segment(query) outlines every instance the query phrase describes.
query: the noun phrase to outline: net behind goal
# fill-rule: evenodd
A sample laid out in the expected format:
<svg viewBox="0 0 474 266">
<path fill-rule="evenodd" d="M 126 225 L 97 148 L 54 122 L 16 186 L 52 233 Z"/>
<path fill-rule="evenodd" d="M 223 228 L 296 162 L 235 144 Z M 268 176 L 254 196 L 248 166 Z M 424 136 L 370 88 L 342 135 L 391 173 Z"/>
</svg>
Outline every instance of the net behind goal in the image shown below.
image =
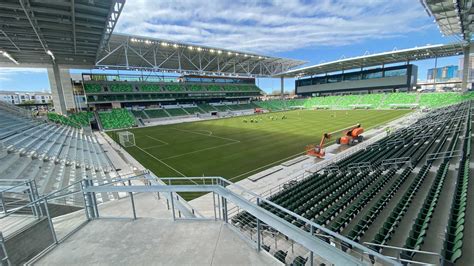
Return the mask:
<svg viewBox="0 0 474 266">
<path fill-rule="evenodd" d="M 135 146 L 135 139 L 134 134 L 128 131 L 123 131 L 118 133 L 119 141 L 120 145 L 121 145 L 124 147 L 130 147 Z"/>
</svg>

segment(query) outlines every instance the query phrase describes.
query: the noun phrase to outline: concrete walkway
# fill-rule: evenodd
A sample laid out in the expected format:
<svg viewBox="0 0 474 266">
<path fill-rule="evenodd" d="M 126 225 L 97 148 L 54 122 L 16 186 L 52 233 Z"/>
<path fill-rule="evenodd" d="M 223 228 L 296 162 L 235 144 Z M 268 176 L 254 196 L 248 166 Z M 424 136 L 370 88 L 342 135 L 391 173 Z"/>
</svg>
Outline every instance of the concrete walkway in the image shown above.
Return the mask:
<svg viewBox="0 0 474 266">
<path fill-rule="evenodd" d="M 225 224 L 219 221 L 173 221 L 150 218 L 140 218 L 136 221 L 123 219 L 117 220 L 99 219 L 89 223 L 77 233 L 58 246 L 36 263 L 38 265 L 280 265 L 276 260 L 265 252 L 259 253 L 233 231 Z"/>
</svg>

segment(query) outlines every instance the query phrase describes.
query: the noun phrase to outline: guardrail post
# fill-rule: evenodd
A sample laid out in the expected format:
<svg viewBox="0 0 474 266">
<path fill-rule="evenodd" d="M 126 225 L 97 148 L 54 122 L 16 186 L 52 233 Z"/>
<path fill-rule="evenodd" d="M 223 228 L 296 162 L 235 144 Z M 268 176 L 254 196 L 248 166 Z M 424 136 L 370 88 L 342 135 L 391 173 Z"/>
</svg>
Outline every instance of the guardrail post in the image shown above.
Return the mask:
<svg viewBox="0 0 474 266">
<path fill-rule="evenodd" d="M 260 220 L 257 218 L 256 217 L 257 222 L 256 226 L 257 230 L 257 251 L 260 252 L 261 250 L 261 239 L 260 224 Z M 259 205 L 259 201 L 260 201 L 258 197 L 256 200 L 257 201 L 257 205 Z"/>
<path fill-rule="evenodd" d="M 212 192 L 213 198 L 213 205 L 214 217 L 215 221 L 217 220 L 216 207 L 215 192 Z"/>
<path fill-rule="evenodd" d="M 54 227 L 53 222 L 52 224 L 52 219 L 49 212 L 47 200 L 48 199 L 44 198 L 44 204 L 45 210 L 47 217 L 48 221 L 51 231 L 54 243 L 57 244 L 58 244 L 58 242 Z"/>
<path fill-rule="evenodd" d="M 85 190 L 88 186 L 89 188 L 89 180 L 85 179 L 84 178 L 81 182 L 83 194 L 84 201 L 85 207 L 85 212 L 88 219 L 94 219 L 95 217 L 95 211 L 94 211 L 92 199 L 91 194 L 90 192 L 85 192 Z"/>
<path fill-rule="evenodd" d="M 313 251 L 310 251 L 310 266 L 313 266 L 314 256 L 314 255 Z M 311 236 L 315 237 L 314 236 L 314 228 L 310 223 L 310 232 Z"/>
<path fill-rule="evenodd" d="M 135 205 L 134 201 L 133 192 L 129 192 L 129 194 L 131 201 L 133 213 L 133 219 L 135 220 L 137 219 Z M 128 180 L 128 185 L 131 186 L 131 180 Z"/>
<path fill-rule="evenodd" d="M 38 187 L 36 182 L 34 179 L 30 181 L 32 183 L 32 187 L 35 201 L 40 198 L 39 195 L 38 191 Z M 39 211 L 40 216 L 42 217 L 43 215 L 43 211 L 41 207 L 39 202 L 36 202 L 37 207 Z"/>
<path fill-rule="evenodd" d="M 222 199 L 222 207 L 223 215 L 222 213 L 223 217 L 222 215 L 224 222 L 226 222 L 227 224 L 228 220 L 227 207 L 227 201 L 223 196 Z"/>
<path fill-rule="evenodd" d="M 2 209 L 2 211 L 5 215 L 7 212 L 4 199 L 3 194 L 3 192 L 0 192 L 0 202 Z"/>
<path fill-rule="evenodd" d="M 27 184 L 29 188 L 27 192 L 30 200 L 33 204 L 31 207 L 33 215 L 37 218 L 40 218 L 38 205 L 36 201 L 36 197 L 35 197 L 33 185 L 31 181 L 32 180 L 28 181 L 27 180 Z"/>
<path fill-rule="evenodd" d="M 91 195 L 93 205 L 93 209 L 95 213 L 95 218 L 99 218 L 99 214 L 97 201 L 95 192 L 92 192 Z M 89 186 L 94 186 L 93 181 L 94 180 L 88 180 L 89 182 Z"/>
<path fill-rule="evenodd" d="M 4 256 L 5 257 L 1 258 L 0 263 L 1 265 L 5 265 L 10 266 L 11 264 L 7 253 L 3 236 L 2 232 L 0 232 L 0 245 L 2 249 Z"/>
<path fill-rule="evenodd" d="M 176 218 L 176 217 L 174 205 L 173 192 L 170 192 L 170 196 L 171 204 L 173 219 L 175 222 Z"/>
</svg>

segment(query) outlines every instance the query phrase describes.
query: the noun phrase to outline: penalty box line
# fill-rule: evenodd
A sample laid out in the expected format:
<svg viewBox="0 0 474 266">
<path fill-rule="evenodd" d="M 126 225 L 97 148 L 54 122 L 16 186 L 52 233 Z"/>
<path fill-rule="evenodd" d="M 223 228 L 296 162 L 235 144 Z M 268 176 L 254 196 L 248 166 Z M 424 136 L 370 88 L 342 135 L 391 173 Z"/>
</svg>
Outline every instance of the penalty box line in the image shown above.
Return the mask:
<svg viewBox="0 0 474 266">
<path fill-rule="evenodd" d="M 242 142 L 239 140 L 212 135 L 213 133 L 212 131 L 204 130 L 210 134 L 208 134 L 200 133 L 195 131 L 185 130 L 174 128 L 176 130 L 184 132 L 189 133 L 215 138 L 231 141 L 230 143 L 227 143 L 214 146 L 201 149 L 172 156 L 161 159 L 164 160 L 172 159 L 180 157 L 191 154 L 198 153 L 204 151 L 215 149 L 235 144 Z"/>
<path fill-rule="evenodd" d="M 149 149 L 165 146 L 170 144 L 169 143 L 159 139 L 153 137 L 148 135 L 145 136 L 156 141 L 163 143 L 164 144 L 151 146 L 144 148 L 142 148 L 146 150 Z"/>
</svg>

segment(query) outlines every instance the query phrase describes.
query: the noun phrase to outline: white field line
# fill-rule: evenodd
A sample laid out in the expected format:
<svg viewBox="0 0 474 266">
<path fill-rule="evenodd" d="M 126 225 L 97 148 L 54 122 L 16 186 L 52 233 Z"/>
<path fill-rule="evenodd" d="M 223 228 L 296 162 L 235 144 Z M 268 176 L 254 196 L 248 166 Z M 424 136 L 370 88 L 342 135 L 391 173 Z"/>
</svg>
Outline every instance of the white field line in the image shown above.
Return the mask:
<svg viewBox="0 0 474 266">
<path fill-rule="evenodd" d="M 166 142 L 161 140 L 148 135 L 145 136 L 147 137 L 160 142 L 164 144 L 164 145 L 168 145 L 170 144 Z"/>
<path fill-rule="evenodd" d="M 166 146 L 166 144 L 162 144 L 160 145 L 156 145 L 144 148 L 142 149 L 148 150 L 146 149 L 151 149 L 159 147 Z"/>
<path fill-rule="evenodd" d="M 138 146 L 135 146 L 143 152 L 145 153 L 156 160 L 157 161 L 163 164 L 174 171 L 180 175 L 184 177 L 186 177 L 186 175 L 185 175 L 171 166 L 164 162 L 148 152 Z M 194 183 L 196 182 L 194 181 L 193 181 Z"/>
<path fill-rule="evenodd" d="M 196 153 L 204 151 L 218 148 L 231 145 L 234 144 L 240 143 L 240 141 L 236 141 L 234 142 L 228 143 L 215 146 L 193 151 L 181 154 L 168 157 L 161 159 L 164 160 L 176 158 L 190 154 Z"/>
<path fill-rule="evenodd" d="M 229 138 L 221 137 L 213 135 L 212 134 L 212 131 L 208 131 L 211 133 L 211 135 L 207 134 L 200 133 L 195 131 L 179 129 L 177 128 L 172 128 L 174 129 L 178 131 L 179 131 L 201 135 L 209 137 L 221 139 L 230 141 L 235 142 L 240 142 L 240 140 L 233 139 Z"/>
<path fill-rule="evenodd" d="M 266 168 L 270 166 L 274 165 L 283 161 L 291 159 L 296 156 L 305 154 L 307 152 L 305 151 L 304 151 L 279 160 L 273 162 L 268 164 L 254 169 L 249 171 L 233 177 L 227 180 L 231 181 L 240 177 L 248 174 L 253 173 L 263 168 Z M 368 130 L 377 127 L 381 125 L 385 125 L 406 115 L 408 114 L 404 114 L 399 116 L 398 116 L 384 122 L 383 124 L 379 124 L 375 125 L 365 128 L 365 130 Z M 330 141 L 326 142 L 327 147 L 328 146 L 335 143 L 335 139 Z M 366 119 L 368 120 L 372 119 L 371 117 L 370 119 Z"/>
</svg>

